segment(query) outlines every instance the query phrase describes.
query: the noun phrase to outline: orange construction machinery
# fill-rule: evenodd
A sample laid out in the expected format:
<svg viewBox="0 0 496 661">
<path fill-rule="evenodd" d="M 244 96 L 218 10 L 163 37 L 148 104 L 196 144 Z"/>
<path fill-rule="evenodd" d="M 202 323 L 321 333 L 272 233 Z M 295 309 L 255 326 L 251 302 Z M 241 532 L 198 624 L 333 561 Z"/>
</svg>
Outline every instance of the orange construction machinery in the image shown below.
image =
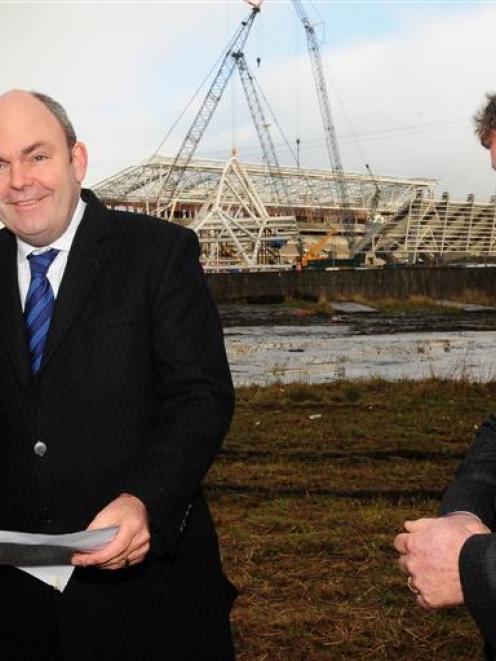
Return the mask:
<svg viewBox="0 0 496 661">
<path fill-rule="evenodd" d="M 311 245 L 309 249 L 301 256 L 300 261 L 302 267 L 304 268 L 308 266 L 309 262 L 324 259 L 329 259 L 328 255 L 321 255 L 322 252 L 330 242 L 331 242 L 335 235 L 335 231 L 330 231 L 315 243 Z"/>
</svg>

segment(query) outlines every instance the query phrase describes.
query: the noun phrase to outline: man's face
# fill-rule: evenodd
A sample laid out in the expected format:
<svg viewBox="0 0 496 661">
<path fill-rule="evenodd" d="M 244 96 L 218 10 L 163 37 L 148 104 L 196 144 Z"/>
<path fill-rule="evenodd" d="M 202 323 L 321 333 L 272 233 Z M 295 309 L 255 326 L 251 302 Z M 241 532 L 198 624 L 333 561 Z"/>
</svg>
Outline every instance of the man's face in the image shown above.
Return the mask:
<svg viewBox="0 0 496 661">
<path fill-rule="evenodd" d="M 491 162 L 491 166 L 495 171 L 496 169 L 496 131 L 492 130 L 487 146 L 490 152 Z"/>
<path fill-rule="evenodd" d="M 80 193 L 80 184 L 86 172 L 87 159 L 85 146 L 77 142 L 70 151 L 63 130 L 58 121 L 40 101 L 26 92 L 14 91 L 0 97 L 0 220 L 15 234 L 32 246 L 46 246 L 62 235 L 69 223 Z"/>
</svg>

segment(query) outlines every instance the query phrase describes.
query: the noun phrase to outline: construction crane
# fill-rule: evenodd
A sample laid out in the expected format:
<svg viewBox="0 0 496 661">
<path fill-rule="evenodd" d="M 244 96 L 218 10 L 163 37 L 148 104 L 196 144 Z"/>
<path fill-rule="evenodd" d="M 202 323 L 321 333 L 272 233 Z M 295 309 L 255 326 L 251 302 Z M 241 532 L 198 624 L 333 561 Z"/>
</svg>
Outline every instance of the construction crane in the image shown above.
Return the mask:
<svg viewBox="0 0 496 661">
<path fill-rule="evenodd" d="M 156 199 L 156 215 L 159 216 L 172 202 L 180 182 L 191 160 L 230 79 L 237 62 L 236 57 L 243 49 L 255 19 L 261 8 L 261 0 L 246 0 L 252 9 L 247 19 L 243 21 L 228 46 L 219 69 L 189 129 L 173 162 L 158 191 Z M 169 188 L 170 190 L 167 200 L 161 200 L 163 191 Z"/>
<path fill-rule="evenodd" d="M 243 53 L 242 51 L 232 55 L 236 60 L 240 77 L 254 125 L 256 129 L 259 141 L 261 146 L 263 159 L 269 173 L 270 179 L 270 184 L 275 197 L 280 203 L 289 204 L 288 190 L 285 181 L 281 175 L 281 171 L 268 123 L 265 116 L 262 105 L 257 92 L 253 76 L 249 70 Z"/>
<path fill-rule="evenodd" d="M 300 256 L 300 262 L 303 267 L 307 267 L 310 261 L 315 261 L 323 259 L 328 259 L 328 255 L 324 256 L 321 256 L 321 253 L 331 241 L 335 236 L 335 232 L 331 230 L 323 237 L 315 243 L 311 245 L 307 251 Z"/>
<path fill-rule="evenodd" d="M 350 211 L 349 199 L 333 121 L 320 51 L 315 29 L 308 17 L 300 0 L 292 0 L 295 9 L 305 29 L 307 43 L 323 124 L 330 165 L 336 176 L 337 189 L 341 212 L 341 220 L 344 226 L 348 241 L 351 245 L 353 221 Z"/>
<path fill-rule="evenodd" d="M 381 193 L 381 191 L 376 180 L 372 171 L 368 163 L 365 163 L 365 167 L 369 173 L 375 187 L 375 191 L 370 204 L 369 211 L 369 219 L 374 222 L 377 211 L 379 204 Z"/>
</svg>

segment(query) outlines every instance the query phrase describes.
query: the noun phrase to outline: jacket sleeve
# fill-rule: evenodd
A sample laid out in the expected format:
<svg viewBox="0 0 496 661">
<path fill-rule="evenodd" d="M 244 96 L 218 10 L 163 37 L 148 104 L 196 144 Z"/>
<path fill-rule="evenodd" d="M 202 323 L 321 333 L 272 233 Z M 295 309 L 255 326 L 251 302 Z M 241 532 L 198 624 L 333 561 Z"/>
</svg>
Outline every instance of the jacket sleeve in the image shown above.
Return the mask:
<svg viewBox="0 0 496 661">
<path fill-rule="evenodd" d="M 496 490 L 496 417 L 492 414 L 482 425 L 457 472 L 454 481 L 448 488 L 443 498 L 440 513 L 444 514 L 455 511 L 469 511 L 479 516 L 483 523 L 491 529 L 494 529 L 496 522 L 495 502 Z"/>
<path fill-rule="evenodd" d="M 473 512 L 493 531 L 495 527 L 496 463 L 496 417 L 492 415 L 482 425 L 457 472 L 454 480 L 444 495 L 441 507 L 441 514 L 460 510 Z M 488 534 L 474 535 L 468 538 L 461 550 L 459 561 L 460 574 L 465 604 L 485 639 L 487 649 L 496 648 L 496 534 Z"/>
<path fill-rule="evenodd" d="M 460 573 L 465 605 L 473 618 L 486 641 L 486 647 L 496 649 L 496 534 L 482 534 L 469 537 L 462 548 L 459 563 Z"/>
<path fill-rule="evenodd" d="M 173 250 L 168 249 L 161 264 L 155 268 L 160 271 L 150 297 L 150 326 L 155 396 L 158 411 L 152 438 L 145 439 L 143 452 L 133 471 L 126 490 L 140 498 L 147 508 L 151 523 L 152 552 L 173 554 L 181 536 L 193 502 L 201 488 L 201 483 L 216 455 L 229 426 L 233 411 L 234 393 L 224 346 L 222 329 L 217 309 L 211 297 L 199 260 L 199 246 L 195 233 L 183 230 L 175 235 Z"/>
</svg>

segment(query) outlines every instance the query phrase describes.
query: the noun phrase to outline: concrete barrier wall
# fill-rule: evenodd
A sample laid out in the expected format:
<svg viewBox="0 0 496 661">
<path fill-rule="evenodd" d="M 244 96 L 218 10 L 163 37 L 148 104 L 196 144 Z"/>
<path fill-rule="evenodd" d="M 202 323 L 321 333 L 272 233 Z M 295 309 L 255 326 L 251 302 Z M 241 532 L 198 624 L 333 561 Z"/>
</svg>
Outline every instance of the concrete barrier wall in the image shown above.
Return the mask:
<svg viewBox="0 0 496 661">
<path fill-rule="evenodd" d="M 305 272 L 225 273 L 207 274 L 209 286 L 217 302 L 230 302 L 261 298 L 317 298 L 323 294 L 330 299 L 344 299 L 359 296 L 370 300 L 383 298 L 406 299 L 412 296 L 424 296 L 434 299 L 444 299 L 478 303 L 496 303 L 496 267 L 473 268 L 451 267 L 403 267 L 401 268 L 367 269 L 346 269 L 335 271 L 306 270 Z"/>
</svg>

